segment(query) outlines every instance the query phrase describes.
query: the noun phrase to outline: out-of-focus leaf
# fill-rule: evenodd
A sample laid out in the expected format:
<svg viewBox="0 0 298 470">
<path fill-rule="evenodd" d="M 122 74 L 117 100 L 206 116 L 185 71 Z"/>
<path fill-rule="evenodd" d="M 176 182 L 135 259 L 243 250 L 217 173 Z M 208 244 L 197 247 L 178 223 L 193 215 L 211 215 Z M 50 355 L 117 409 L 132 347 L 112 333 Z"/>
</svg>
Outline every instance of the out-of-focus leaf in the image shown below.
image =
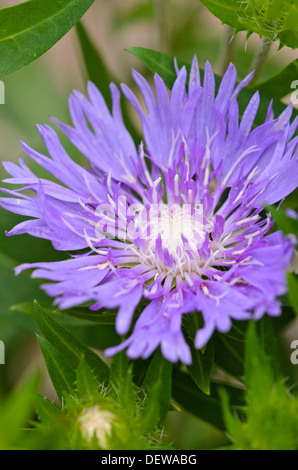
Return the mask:
<svg viewBox="0 0 298 470">
<path fill-rule="evenodd" d="M 229 409 L 228 399 L 224 390 L 221 391 L 225 425 L 229 435 L 235 447 L 240 450 L 296 450 L 298 445 L 297 432 L 298 408 L 298 399 L 287 390 L 285 382 L 282 378 L 275 380 L 270 361 L 261 346 L 256 330 L 256 323 L 250 322 L 247 334 L 245 357 L 246 413 L 246 420 L 240 419 Z"/>
<path fill-rule="evenodd" d="M 255 323 L 251 322 L 248 327 L 246 338 L 245 361 L 245 383 L 249 388 L 249 394 L 260 399 L 260 402 L 265 400 L 266 395 L 268 388 L 272 387 L 274 383 L 273 373 L 270 366 L 270 362 L 265 352 L 262 348 L 257 332 L 257 327 Z"/>
<path fill-rule="evenodd" d="M 15 389 L 6 401 L 0 405 L 0 450 L 6 450 L 15 446 L 21 447 L 18 441 L 20 432 L 20 428 L 26 426 L 30 417 L 31 417 L 33 409 L 33 396 L 36 392 L 39 381 L 39 374 L 35 373 L 32 377 L 31 375 L 22 386 Z"/>
<path fill-rule="evenodd" d="M 63 36 L 68 32 L 92 4 L 94 0 L 52 0 L 48 3 L 43 0 L 30 0 L 14 6 L 0 9 L 0 54 L 1 58 L 0 69 L 0 75 L 4 75 L 12 72 L 31 62 L 36 59 L 49 49 Z"/>
<path fill-rule="evenodd" d="M 291 85 L 297 79 L 298 75 L 298 58 L 289 64 L 277 74 L 267 80 L 259 83 L 251 88 L 254 90 L 258 90 L 265 93 L 273 98 L 280 99 L 292 92 Z"/>
<path fill-rule="evenodd" d="M 153 0 L 148 0 L 144 3 L 138 3 L 134 5 L 126 11 L 115 12 L 115 15 L 112 24 L 113 30 L 118 30 L 124 27 L 129 26 L 133 23 L 143 21 L 141 20 L 152 21 L 155 17 L 155 13 L 154 4 Z"/>
<path fill-rule="evenodd" d="M 66 395 L 73 395 L 74 393 L 76 376 L 75 372 L 68 363 L 54 346 L 45 339 L 39 336 L 37 336 L 41 350 L 45 360 L 48 372 L 58 397 L 61 403 L 63 402 L 63 398 Z"/>
<path fill-rule="evenodd" d="M 288 30 L 284 31 L 279 34 L 279 38 L 281 42 L 281 44 L 284 44 L 291 48 L 296 49 L 298 44 L 298 31 L 292 30 Z"/>
<path fill-rule="evenodd" d="M 212 382 L 209 396 L 199 390 L 189 374 L 177 371 L 174 371 L 173 378 L 173 385 L 172 396 L 177 403 L 188 412 L 209 423 L 221 430 L 225 430 L 225 427 L 222 415 L 220 399 L 218 393 L 220 386 Z M 234 411 L 240 411 L 244 403 L 243 398 L 243 390 L 228 386 L 225 387 L 230 397 Z"/>
<path fill-rule="evenodd" d="M 297 236 L 298 236 L 298 218 L 294 218 L 290 217 L 281 210 L 277 210 L 276 208 L 272 206 L 268 206 L 267 209 L 271 214 L 277 225 L 283 232 L 285 234 L 293 234 Z"/>
<path fill-rule="evenodd" d="M 54 402 L 50 402 L 44 397 L 38 395 L 34 397 L 34 401 L 38 418 L 40 422 L 44 424 L 53 422 L 61 413 L 61 409 L 57 407 L 57 406 Z"/>
<path fill-rule="evenodd" d="M 164 81 L 167 87 L 171 89 L 177 76 L 174 64 L 174 58 L 162 53 L 153 50 L 140 47 L 130 47 L 125 49 L 141 60 L 153 73 L 158 73 Z M 255 125 L 259 125 L 263 123 L 266 116 L 268 107 L 271 101 L 271 97 L 261 91 L 261 97 L 259 109 L 255 119 Z M 247 106 L 255 91 L 247 87 L 242 89 L 237 99 L 239 107 L 240 117 L 242 116 Z M 286 105 L 277 100 L 273 100 L 273 106 L 274 112 L 278 115 L 282 113 L 286 107 Z M 177 64 L 180 69 L 184 65 L 189 73 L 190 65 L 180 60 L 177 60 Z M 215 81 L 217 90 L 221 81 L 221 77 L 215 75 Z M 293 112 L 293 116 L 298 115 L 298 111 L 294 108 Z"/>
<path fill-rule="evenodd" d="M 294 273 L 288 272 L 288 280 L 289 298 L 291 305 L 295 312 L 297 316 L 298 314 L 298 281 L 297 277 Z"/>
<path fill-rule="evenodd" d="M 109 368 L 105 362 L 96 354 L 75 337 L 66 329 L 57 322 L 48 314 L 41 307 L 37 302 L 35 302 L 34 309 L 34 313 L 35 319 L 41 331 L 47 340 L 61 353 L 63 357 L 70 365 L 75 370 L 78 366 L 82 355 L 84 355 L 85 359 L 89 366 L 93 371 L 100 383 L 104 383 L 108 379 L 109 373 Z"/>
<path fill-rule="evenodd" d="M 108 106 L 111 107 L 111 97 L 110 92 L 109 85 L 112 80 L 112 78 L 98 50 L 91 41 L 89 36 L 82 23 L 78 22 L 76 26 L 77 31 L 80 44 L 88 77 L 99 89 L 103 96 Z"/>
<path fill-rule="evenodd" d="M 163 357 L 159 350 L 157 350 L 149 366 L 143 383 L 143 387 L 145 394 L 145 400 L 142 420 L 144 432 L 147 432 L 152 430 L 158 425 L 162 424 L 168 412 L 170 404 L 172 381 L 172 364 Z"/>
</svg>

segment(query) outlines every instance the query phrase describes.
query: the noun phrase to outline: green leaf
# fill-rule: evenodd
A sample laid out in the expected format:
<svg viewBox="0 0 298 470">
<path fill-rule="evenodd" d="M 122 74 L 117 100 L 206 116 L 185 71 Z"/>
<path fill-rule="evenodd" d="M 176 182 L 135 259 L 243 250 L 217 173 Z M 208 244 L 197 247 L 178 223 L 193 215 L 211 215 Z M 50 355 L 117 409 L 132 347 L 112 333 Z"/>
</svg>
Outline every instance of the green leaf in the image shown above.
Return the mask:
<svg viewBox="0 0 298 470">
<path fill-rule="evenodd" d="M 129 52 L 135 56 L 140 60 L 154 73 L 158 73 L 164 81 L 167 87 L 171 89 L 175 80 L 177 76 L 174 65 L 174 58 L 160 52 L 145 48 L 141 47 L 129 47 L 124 49 Z M 177 59 L 178 68 L 185 66 L 189 72 L 190 68 L 190 64 L 186 64 L 186 63 Z"/>
<path fill-rule="evenodd" d="M 132 370 L 132 365 L 129 361 L 124 351 L 122 351 L 113 358 L 110 371 L 110 385 L 112 385 L 118 399 L 122 402 L 126 409 L 133 409 L 135 402 L 135 396 L 133 387 Z"/>
<path fill-rule="evenodd" d="M 57 407 L 55 403 L 54 402 L 50 402 L 44 397 L 38 395 L 34 397 L 34 401 L 38 418 L 41 423 L 44 424 L 50 423 L 54 421 L 61 413 L 61 409 Z"/>
<path fill-rule="evenodd" d="M 89 80 L 90 80 L 98 87 L 110 109 L 111 106 L 111 97 L 109 85 L 112 80 L 112 78 L 97 48 L 93 44 L 89 36 L 82 23 L 78 21 L 76 27 L 81 48 L 85 65 Z"/>
<path fill-rule="evenodd" d="M 209 10 L 212 14 L 220 19 L 224 23 L 229 25 L 233 27 L 236 31 L 241 30 L 241 23 L 238 21 L 241 17 L 241 10 L 242 12 L 241 3 L 237 0 L 202 0 L 202 2 Z"/>
<path fill-rule="evenodd" d="M 211 339 L 208 344 L 204 353 L 194 347 L 193 344 L 190 344 L 192 355 L 192 359 L 193 361 L 191 365 L 187 366 L 187 368 L 196 384 L 205 394 L 210 395 L 210 378 L 214 363 L 214 343 L 212 339 Z"/>
<path fill-rule="evenodd" d="M 265 353 L 257 333 L 257 324 L 251 322 L 248 328 L 245 355 L 245 361 L 246 409 L 246 417 L 241 419 L 229 410 L 228 401 L 223 390 L 222 394 L 224 418 L 228 434 L 236 448 L 242 450 L 292 450 L 297 449 L 298 443 L 297 431 L 298 409 L 298 398 L 290 393 L 283 378 L 275 379 L 271 361 Z"/>
<path fill-rule="evenodd" d="M 279 34 L 279 38 L 281 42 L 282 46 L 284 44 L 293 49 L 296 49 L 298 46 L 298 31 L 292 30 L 288 30 L 284 31 Z"/>
<path fill-rule="evenodd" d="M 275 207 L 271 206 L 267 206 L 267 210 L 269 211 L 276 223 L 278 227 L 282 230 L 284 234 L 293 234 L 297 236 L 298 236 L 298 219 L 295 219 L 286 215 L 284 212 L 279 209 L 277 210 Z"/>
<path fill-rule="evenodd" d="M 43 0 L 30 0 L 14 6 L 0 9 L 0 54 L 1 58 L 0 69 L 0 75 L 4 75 L 12 72 L 28 64 L 39 57 L 49 49 L 71 29 L 74 25 L 92 4 L 94 0 L 53 0 L 46 2 Z"/>
<path fill-rule="evenodd" d="M 82 356 L 78 367 L 76 373 L 76 390 L 79 398 L 88 399 L 92 399 L 96 398 L 99 394 L 99 384 L 95 377 L 93 372 L 88 365 L 86 361 L 84 356 Z"/>
<path fill-rule="evenodd" d="M 50 342 L 43 338 L 37 335 L 41 350 L 45 360 L 47 366 L 48 372 L 58 397 L 61 403 L 63 402 L 63 398 L 65 398 L 65 395 L 74 395 L 76 375 L 75 372 L 68 363 L 59 352 Z"/>
<path fill-rule="evenodd" d="M 63 311 L 63 315 L 66 315 L 75 318 L 79 320 L 85 321 L 99 325 L 115 325 L 116 313 L 110 312 L 93 312 L 88 308 L 78 308 L 74 309 L 71 309 Z M 59 313 L 58 309 L 53 311 L 54 315 L 55 314 Z"/>
<path fill-rule="evenodd" d="M 109 372 L 109 368 L 105 362 L 96 354 L 75 337 L 67 330 L 57 322 L 35 301 L 34 304 L 34 313 L 35 319 L 41 331 L 47 340 L 61 353 L 63 357 L 70 365 L 75 370 L 78 366 L 83 354 L 87 363 L 94 372 L 99 382 L 103 383 L 108 380 Z"/>
<path fill-rule="evenodd" d="M 173 386 L 172 395 L 175 401 L 183 408 L 190 413 L 220 429 L 225 431 L 225 426 L 222 416 L 221 405 L 219 395 L 219 390 L 221 387 L 217 384 L 211 383 L 210 391 L 210 395 L 207 395 L 199 390 L 189 374 L 183 372 L 175 371 L 173 375 Z M 243 390 L 228 386 L 227 386 L 225 388 L 227 391 L 232 402 L 233 410 L 239 412 L 244 403 L 243 398 Z"/>
<path fill-rule="evenodd" d="M 245 336 L 245 331 L 247 326 L 247 322 L 238 322 L 234 321 L 231 329 L 228 334 L 222 334 L 216 333 L 214 337 L 214 345 L 215 357 L 214 359 L 217 366 L 236 378 L 241 380 L 244 372 L 244 358 Z"/>
<path fill-rule="evenodd" d="M 145 393 L 144 411 L 143 412 L 142 420 L 144 432 L 147 432 L 162 424 L 168 412 L 170 404 L 172 381 L 172 363 L 168 361 L 164 358 L 159 350 L 156 351 L 147 371 L 143 384 L 143 389 Z"/>
<path fill-rule="evenodd" d="M 221 402 L 223 417 L 224 422 L 226 430 L 227 430 L 229 435 L 232 436 L 241 436 L 241 432 L 242 428 L 241 421 L 235 419 L 231 410 L 230 409 L 230 401 L 228 393 L 226 389 L 221 387 L 218 391 L 218 392 Z"/>
<path fill-rule="evenodd" d="M 153 50 L 140 47 L 131 47 L 124 49 L 126 50 L 138 58 L 154 73 L 158 73 L 164 81 L 167 87 L 171 89 L 177 76 L 174 65 L 174 58 L 165 54 Z M 263 124 L 264 120 L 266 116 L 268 107 L 271 101 L 271 97 L 269 95 L 262 92 L 261 95 L 261 99 L 259 109 L 254 124 L 257 125 Z M 247 87 L 242 89 L 237 99 L 239 107 L 239 112 L 241 118 L 247 106 L 255 91 Z M 286 107 L 286 105 L 277 100 L 273 100 L 273 106 L 274 112 L 278 115 L 282 113 Z M 190 65 L 180 60 L 177 60 L 177 64 L 180 69 L 184 65 L 189 73 Z M 216 88 L 218 89 L 221 81 L 221 77 L 215 74 L 215 78 Z M 298 115 L 298 110 L 294 109 L 293 112 L 293 117 Z"/>
<path fill-rule="evenodd" d="M 297 79 L 298 75 L 298 58 L 289 64 L 277 74 L 267 80 L 257 84 L 251 89 L 258 90 L 265 93 L 273 98 L 280 99 L 292 92 L 291 85 Z"/>
<path fill-rule="evenodd" d="M 248 0 L 244 1 L 234 0 L 202 0 L 202 2 L 211 12 L 223 22 L 233 27 L 236 32 L 246 30 L 250 33 L 254 32 L 273 41 L 280 40 L 283 44 L 293 48 L 298 47 L 298 33 L 297 29 L 298 17 L 298 6 L 291 0 L 267 0 L 266 2 L 262 0 Z"/>
<path fill-rule="evenodd" d="M 205 394 L 210 394 L 210 378 L 214 363 L 214 345 L 213 338 L 209 341 L 206 347 L 202 350 L 198 350 L 194 345 L 194 341 L 195 335 L 200 326 L 199 319 L 197 311 L 196 313 L 189 315 L 188 316 L 185 322 L 187 331 L 186 336 L 186 340 L 190 347 L 192 356 L 192 364 L 187 366 L 187 368 L 194 381 L 201 391 L 202 390 Z"/>
<path fill-rule="evenodd" d="M 245 360 L 245 383 L 248 388 L 248 399 L 256 399 L 260 400 L 260 403 L 265 401 L 268 390 L 272 388 L 274 383 L 274 376 L 270 362 L 261 345 L 260 340 L 257 334 L 257 327 L 254 322 L 250 322 L 246 337 Z"/>
<path fill-rule="evenodd" d="M 272 317 L 265 315 L 256 323 L 256 327 L 261 347 L 269 362 L 275 379 L 277 379 L 281 374 L 279 359 L 277 351 L 276 339 L 275 334 L 273 327 L 273 322 Z"/>
<path fill-rule="evenodd" d="M 294 273 L 288 272 L 288 279 L 289 299 L 292 306 L 296 314 L 297 316 L 298 314 L 298 281 L 297 277 Z"/>
<path fill-rule="evenodd" d="M 21 386 L 14 389 L 5 402 L 2 401 L 0 405 L 0 449 L 5 450 L 16 445 L 21 449 L 22 445 L 19 441 L 20 428 L 25 427 L 28 423 L 29 418 L 32 414 L 33 406 L 33 397 L 36 393 L 40 377 L 39 374 L 36 373 L 28 378 Z"/>
</svg>

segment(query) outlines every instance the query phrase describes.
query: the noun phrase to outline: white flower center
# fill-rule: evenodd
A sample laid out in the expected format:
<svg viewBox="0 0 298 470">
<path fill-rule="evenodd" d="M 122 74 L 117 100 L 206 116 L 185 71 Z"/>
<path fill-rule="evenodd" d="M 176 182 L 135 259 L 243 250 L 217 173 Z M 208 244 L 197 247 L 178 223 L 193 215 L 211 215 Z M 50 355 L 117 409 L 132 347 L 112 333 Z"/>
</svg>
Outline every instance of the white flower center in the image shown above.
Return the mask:
<svg viewBox="0 0 298 470">
<path fill-rule="evenodd" d="M 144 218 L 144 213 L 135 221 L 139 231 L 140 239 L 143 241 L 138 249 L 139 255 L 143 264 L 156 268 L 161 273 L 185 276 L 185 273 L 199 272 L 206 262 L 200 251 L 204 247 L 206 232 L 209 237 L 213 227 L 213 221 L 204 218 L 201 205 L 196 206 L 189 204 L 184 204 L 182 207 L 177 204 L 160 204 L 151 206 Z"/>
</svg>

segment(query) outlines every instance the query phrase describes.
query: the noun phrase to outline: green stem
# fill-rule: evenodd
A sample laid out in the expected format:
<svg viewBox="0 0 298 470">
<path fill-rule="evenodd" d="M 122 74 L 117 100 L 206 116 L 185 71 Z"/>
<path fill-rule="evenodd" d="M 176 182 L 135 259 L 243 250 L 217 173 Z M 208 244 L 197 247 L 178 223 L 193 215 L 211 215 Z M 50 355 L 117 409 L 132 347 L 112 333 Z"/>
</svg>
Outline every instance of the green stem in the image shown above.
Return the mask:
<svg viewBox="0 0 298 470">
<path fill-rule="evenodd" d="M 253 78 L 249 85 L 251 85 L 255 84 L 262 72 L 271 47 L 271 42 L 269 39 L 262 37 L 260 46 L 251 65 L 251 70 L 255 70 L 255 73 Z"/>
<path fill-rule="evenodd" d="M 220 75 L 223 75 L 228 67 L 233 58 L 235 46 L 234 29 L 228 25 L 224 25 L 223 30 L 223 35 L 222 39 L 218 63 L 218 70 Z"/>
</svg>

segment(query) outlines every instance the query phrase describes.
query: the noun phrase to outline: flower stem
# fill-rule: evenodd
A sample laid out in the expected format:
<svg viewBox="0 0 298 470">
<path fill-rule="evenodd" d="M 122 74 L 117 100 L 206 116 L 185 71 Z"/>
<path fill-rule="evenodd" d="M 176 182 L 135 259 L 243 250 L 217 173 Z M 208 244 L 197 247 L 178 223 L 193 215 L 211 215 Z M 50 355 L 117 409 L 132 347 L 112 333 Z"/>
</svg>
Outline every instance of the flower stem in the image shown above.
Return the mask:
<svg viewBox="0 0 298 470">
<path fill-rule="evenodd" d="M 233 58 L 235 46 L 235 38 L 233 37 L 234 31 L 232 27 L 228 25 L 224 25 L 223 30 L 223 35 L 221 43 L 221 47 L 219 56 L 218 65 L 218 70 L 220 75 L 223 75 L 228 67 Z"/>
<path fill-rule="evenodd" d="M 269 53 L 271 45 L 271 41 L 268 39 L 264 37 L 262 37 L 260 45 L 251 65 L 251 70 L 255 70 L 255 73 L 250 85 L 254 84 L 257 81 L 261 74 L 265 65 L 265 63 Z"/>
</svg>

